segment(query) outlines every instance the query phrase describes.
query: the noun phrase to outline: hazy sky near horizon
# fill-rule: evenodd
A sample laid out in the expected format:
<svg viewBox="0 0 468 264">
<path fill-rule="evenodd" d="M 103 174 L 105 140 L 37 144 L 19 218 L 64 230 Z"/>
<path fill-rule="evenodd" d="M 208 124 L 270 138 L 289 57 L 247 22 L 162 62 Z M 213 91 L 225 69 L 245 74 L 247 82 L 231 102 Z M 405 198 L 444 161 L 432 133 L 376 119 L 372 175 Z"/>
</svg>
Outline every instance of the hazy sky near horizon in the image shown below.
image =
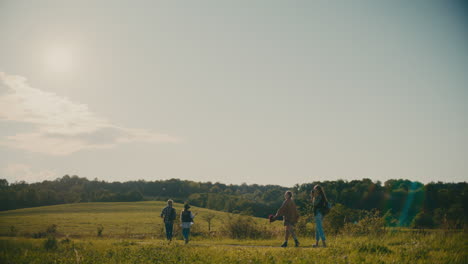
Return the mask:
<svg viewBox="0 0 468 264">
<path fill-rule="evenodd" d="M 468 9 L 458 1 L 42 1 L 0 0 L 0 177 L 12 182 L 22 180 L 31 182 L 57 178 L 67 174 L 110 181 L 153 180 L 174 178 L 229 183 L 279 184 L 285 186 L 323 180 L 370 178 L 374 181 L 401 178 L 422 181 L 468 181 Z"/>
</svg>

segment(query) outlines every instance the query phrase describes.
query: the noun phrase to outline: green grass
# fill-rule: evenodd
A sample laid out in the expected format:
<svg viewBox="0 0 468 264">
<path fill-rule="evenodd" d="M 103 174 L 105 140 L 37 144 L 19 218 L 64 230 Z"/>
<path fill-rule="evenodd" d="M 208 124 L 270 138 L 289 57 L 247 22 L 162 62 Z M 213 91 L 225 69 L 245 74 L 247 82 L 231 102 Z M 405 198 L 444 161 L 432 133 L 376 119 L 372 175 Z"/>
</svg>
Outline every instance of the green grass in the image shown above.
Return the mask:
<svg viewBox="0 0 468 264">
<path fill-rule="evenodd" d="M 213 237 L 197 236 L 187 245 L 183 244 L 180 235 L 170 244 L 161 239 L 162 225 L 159 215 L 166 203 L 160 202 L 137 202 L 133 203 L 98 203 L 76 204 L 42 207 L 8 211 L 0 213 L 0 254 L 0 263 L 160 263 L 412 263 L 468 263 L 468 239 L 466 234 L 462 232 L 447 233 L 440 230 L 422 233 L 416 233 L 411 230 L 396 230 L 385 232 L 377 236 L 368 236 L 328 235 L 328 248 L 311 248 L 314 239 L 310 237 L 300 237 L 301 247 L 279 248 L 282 241 L 281 232 L 274 239 L 262 240 L 236 240 L 217 235 Z M 47 250 L 45 246 L 46 238 L 34 239 L 27 236 L 36 232 L 43 231 L 51 224 L 56 224 L 58 232 L 57 247 Z M 220 231 L 231 214 L 198 208 L 191 208 L 201 215 L 213 212 L 217 217 L 213 222 L 213 230 Z M 270 228 L 281 229 L 281 222 L 268 224 L 266 219 L 254 218 L 261 225 L 266 225 Z M 194 225 L 194 231 L 207 229 L 207 223 L 199 218 Z M 12 225 L 19 231 L 17 237 L 6 237 Z M 96 230 L 98 224 L 102 224 L 104 228 L 103 237 L 97 237 Z M 180 213 L 181 205 L 177 204 L 176 208 Z"/>
<path fill-rule="evenodd" d="M 447 237 L 439 237 L 439 234 L 419 235 L 411 235 L 402 233 L 397 235 L 387 235 L 377 238 L 337 236 L 329 239 L 329 246 L 325 248 L 311 248 L 312 239 L 301 239 L 304 247 L 296 248 L 291 247 L 286 249 L 277 247 L 279 240 L 265 241 L 237 241 L 236 245 L 232 245 L 230 240 L 200 240 L 184 246 L 181 241 L 176 241 L 170 244 L 161 240 L 136 240 L 94 239 L 73 240 L 69 242 L 58 241 L 58 249 L 48 251 L 43 247 L 45 239 L 7 238 L 0 238 L 0 263 L 413 263 L 467 263 L 468 259 L 466 251 L 467 242 L 464 234 L 453 234 Z"/>
<path fill-rule="evenodd" d="M 96 203 L 81 203 L 39 207 L 22 209 L 0 212 L 0 235 L 8 235 L 11 226 L 15 227 L 20 235 L 26 236 L 40 231 L 44 231 L 49 225 L 53 224 L 57 225 L 57 231 L 62 235 L 66 235 L 72 237 L 96 237 L 98 224 L 104 226 L 103 237 L 132 237 L 145 238 L 160 237 L 163 230 L 163 225 L 160 215 L 162 209 L 166 206 L 166 202 L 150 201 L 148 202 L 136 202 Z M 223 224 L 231 214 L 202 208 L 192 207 L 191 210 L 199 215 L 194 219 L 196 224 L 194 227 L 197 231 L 207 233 L 208 226 L 201 216 L 210 213 L 217 215 L 212 221 L 211 227 L 212 231 L 219 231 Z M 267 220 L 259 218 L 254 218 L 260 225 L 268 225 Z M 183 204 L 174 204 L 178 215 L 183 208 Z M 277 222 L 272 225 L 279 228 L 281 223 Z"/>
</svg>

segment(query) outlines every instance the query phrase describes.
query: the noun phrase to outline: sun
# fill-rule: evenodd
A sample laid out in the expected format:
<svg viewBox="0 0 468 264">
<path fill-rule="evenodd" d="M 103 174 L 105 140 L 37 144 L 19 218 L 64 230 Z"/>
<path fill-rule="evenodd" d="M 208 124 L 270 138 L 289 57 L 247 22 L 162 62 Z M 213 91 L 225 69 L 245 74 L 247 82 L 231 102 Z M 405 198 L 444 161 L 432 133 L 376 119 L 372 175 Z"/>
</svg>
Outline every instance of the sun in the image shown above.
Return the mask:
<svg viewBox="0 0 468 264">
<path fill-rule="evenodd" d="M 56 46 L 50 48 L 46 50 L 44 57 L 45 68 L 49 71 L 57 73 L 63 73 L 72 71 L 76 63 L 76 59 L 71 48 L 64 46 Z"/>
</svg>

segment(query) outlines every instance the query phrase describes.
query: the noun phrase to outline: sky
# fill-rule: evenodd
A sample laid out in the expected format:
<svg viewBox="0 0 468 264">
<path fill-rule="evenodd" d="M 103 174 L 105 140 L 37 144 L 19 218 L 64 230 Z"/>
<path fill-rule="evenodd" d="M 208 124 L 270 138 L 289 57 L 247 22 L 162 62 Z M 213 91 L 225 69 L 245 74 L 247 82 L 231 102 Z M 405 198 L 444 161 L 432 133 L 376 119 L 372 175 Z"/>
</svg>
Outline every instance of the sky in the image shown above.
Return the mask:
<svg viewBox="0 0 468 264">
<path fill-rule="evenodd" d="M 274 184 L 289 186 L 315 181 L 370 178 L 374 181 L 403 178 L 426 183 L 432 181 L 457 182 L 468 181 L 468 8 L 459 1 L 137 1 L 42 1 L 0 0 L 0 177 L 12 182 L 52 180 L 67 174 L 108 181 L 181 179 L 239 184 Z"/>
</svg>

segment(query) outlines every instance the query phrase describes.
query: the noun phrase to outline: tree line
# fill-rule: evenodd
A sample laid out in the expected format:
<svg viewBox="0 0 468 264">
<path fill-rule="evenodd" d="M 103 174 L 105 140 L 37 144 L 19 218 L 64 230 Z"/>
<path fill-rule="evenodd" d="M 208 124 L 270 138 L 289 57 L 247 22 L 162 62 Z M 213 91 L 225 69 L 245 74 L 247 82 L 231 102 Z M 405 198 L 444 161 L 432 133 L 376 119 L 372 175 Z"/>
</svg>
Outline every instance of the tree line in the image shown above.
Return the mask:
<svg viewBox="0 0 468 264">
<path fill-rule="evenodd" d="M 7 210 L 48 205 L 85 202 L 125 202 L 151 200 L 166 200 L 170 198 L 177 202 L 187 201 L 196 206 L 222 211 L 264 217 L 274 212 L 282 204 L 284 191 L 291 189 L 295 194 L 295 199 L 302 215 L 310 214 L 309 194 L 315 184 L 323 185 L 328 198 L 335 208 L 330 217 L 339 217 L 338 223 L 348 223 L 357 222 L 366 212 L 377 211 L 385 218 L 387 226 L 396 226 L 462 228 L 468 226 L 468 186 L 466 182 L 454 183 L 433 182 L 426 184 L 402 179 L 385 181 L 382 185 L 380 181 L 374 182 L 369 179 L 346 181 L 342 180 L 304 183 L 290 188 L 274 185 L 243 184 L 239 185 L 205 182 L 198 182 L 176 179 L 152 181 L 143 180 L 122 182 L 108 182 L 67 175 L 55 180 L 36 183 L 17 182 L 11 183 L 4 179 L 0 179 L 0 210 Z"/>
</svg>

